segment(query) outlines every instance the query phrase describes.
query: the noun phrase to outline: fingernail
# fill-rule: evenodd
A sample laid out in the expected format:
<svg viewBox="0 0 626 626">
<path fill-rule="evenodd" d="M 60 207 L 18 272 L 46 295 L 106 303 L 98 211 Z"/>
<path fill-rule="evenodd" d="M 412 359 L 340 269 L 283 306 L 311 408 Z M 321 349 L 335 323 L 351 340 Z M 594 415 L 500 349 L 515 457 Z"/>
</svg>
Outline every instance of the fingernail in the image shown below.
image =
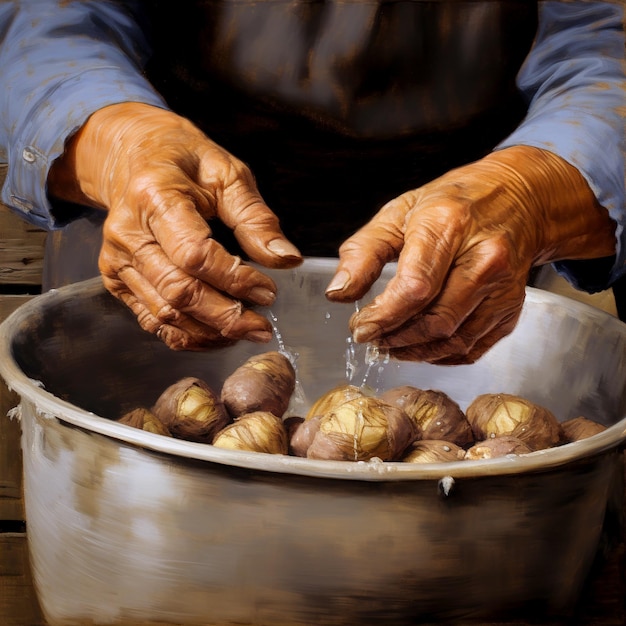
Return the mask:
<svg viewBox="0 0 626 626">
<path fill-rule="evenodd" d="M 377 338 L 380 333 L 380 327 L 373 323 L 366 323 L 359 326 L 353 331 L 353 339 L 358 343 L 365 343 L 373 339 Z"/>
<path fill-rule="evenodd" d="M 277 255 L 283 257 L 295 257 L 299 258 L 301 255 L 298 249 L 291 243 L 284 239 L 274 239 L 267 244 L 267 248 L 272 252 Z"/>
<path fill-rule="evenodd" d="M 255 330 L 249 332 L 245 335 L 245 339 L 246 339 L 255 343 L 266 343 L 270 341 L 273 335 L 271 331 Z"/>
<path fill-rule="evenodd" d="M 343 290 L 351 279 L 350 273 L 345 270 L 341 270 L 334 276 L 328 285 L 325 292 L 327 294 L 331 292 Z"/>
<path fill-rule="evenodd" d="M 274 292 L 269 289 L 262 287 L 255 287 L 249 291 L 249 298 L 253 301 L 259 304 L 264 305 L 271 305 L 275 301 L 276 295 Z"/>
</svg>

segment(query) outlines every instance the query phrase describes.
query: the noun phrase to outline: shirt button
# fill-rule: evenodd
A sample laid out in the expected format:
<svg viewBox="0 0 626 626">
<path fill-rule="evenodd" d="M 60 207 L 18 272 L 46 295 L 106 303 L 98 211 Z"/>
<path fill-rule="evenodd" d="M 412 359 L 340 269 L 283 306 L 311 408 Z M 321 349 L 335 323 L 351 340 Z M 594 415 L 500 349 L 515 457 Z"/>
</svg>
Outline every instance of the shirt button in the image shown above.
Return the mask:
<svg viewBox="0 0 626 626">
<path fill-rule="evenodd" d="M 23 149 L 22 156 L 25 162 L 31 163 L 35 162 L 36 158 L 35 154 L 30 150 L 26 148 L 27 149 Z"/>
</svg>

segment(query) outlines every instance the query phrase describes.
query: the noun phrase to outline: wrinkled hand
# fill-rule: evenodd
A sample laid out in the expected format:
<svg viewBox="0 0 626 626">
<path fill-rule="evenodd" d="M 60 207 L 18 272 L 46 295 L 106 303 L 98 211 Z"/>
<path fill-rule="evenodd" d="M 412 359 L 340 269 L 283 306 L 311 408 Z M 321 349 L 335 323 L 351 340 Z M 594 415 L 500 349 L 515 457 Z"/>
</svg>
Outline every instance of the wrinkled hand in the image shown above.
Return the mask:
<svg viewBox="0 0 626 626">
<path fill-rule="evenodd" d="M 251 172 L 244 164 L 208 138 L 190 122 L 166 110 L 137 103 L 126 103 L 108 107 L 95 113 L 69 143 L 63 156 L 55 162 L 49 177 L 49 191 L 60 198 L 107 209 L 99 266 L 106 288 L 129 306 L 144 329 L 157 335 L 172 349 L 200 349 L 241 338 L 264 343 L 272 337 L 271 325 L 266 318 L 244 307 L 241 301 L 269 306 L 276 296 L 276 286 L 271 279 L 226 251 L 213 237 L 207 221 L 216 217 L 229 227 L 250 259 L 268 267 L 293 267 L 302 261 L 299 251 L 283 236 L 277 219 L 260 197 Z"/>
<path fill-rule="evenodd" d="M 446 364 L 471 363 L 514 328 L 523 304 L 530 267 L 561 259 L 579 259 L 611 256 L 615 249 L 614 222 L 597 202 L 581 173 L 554 154 L 531 147 L 515 147 L 492 153 L 481 160 L 448 173 L 418 189 L 408 192 L 390 202 L 365 226 L 341 246 L 338 270 L 327 289 L 328 298 L 347 303 L 363 297 L 388 261 L 398 260 L 397 272 L 380 296 L 352 316 L 350 325 L 356 342 L 372 341 L 388 349 L 396 358 Z"/>
</svg>

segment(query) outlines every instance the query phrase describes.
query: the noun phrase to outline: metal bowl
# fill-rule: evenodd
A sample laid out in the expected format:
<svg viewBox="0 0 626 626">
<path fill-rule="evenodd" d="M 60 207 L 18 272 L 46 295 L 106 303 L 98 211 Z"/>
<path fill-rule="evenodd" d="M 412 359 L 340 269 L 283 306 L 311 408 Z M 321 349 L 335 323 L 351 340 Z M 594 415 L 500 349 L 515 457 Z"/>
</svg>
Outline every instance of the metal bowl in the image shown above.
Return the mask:
<svg viewBox="0 0 626 626">
<path fill-rule="evenodd" d="M 51 626 L 75 624 L 218 624 L 301 625 L 408 624 L 431 619 L 458 619 L 524 611 L 567 612 L 581 590 L 597 550 L 607 510 L 618 495 L 626 422 L 626 326 L 605 312 L 564 297 L 529 288 L 522 316 L 514 332 L 473 365 L 449 367 L 370 359 L 348 340 L 347 321 L 355 307 L 328 303 L 323 293 L 336 261 L 310 258 L 297 270 L 271 272 L 281 291 L 276 304 L 266 312 L 276 325 L 275 339 L 269 346 L 246 343 L 205 353 L 173 352 L 139 328 L 132 314 L 93 279 L 34 298 L 0 325 L 0 374 L 20 396 L 26 513 L 34 579 L 43 611 Z M 167 385 L 184 376 L 199 376 L 216 387 L 250 354 L 283 347 L 296 355 L 301 407 L 346 378 L 347 369 L 356 383 L 365 382 L 379 391 L 402 383 L 445 391 L 464 408 L 479 394 L 491 392 L 515 393 L 549 408 L 561 421 L 581 414 L 608 425 L 605 431 L 584 441 L 526 455 L 492 460 L 421 465 L 374 462 L 336 462 L 224 450 L 140 431 L 112 421 L 131 408 L 150 405 Z M 369 296 L 379 291 L 396 269 L 389 265 Z"/>
</svg>

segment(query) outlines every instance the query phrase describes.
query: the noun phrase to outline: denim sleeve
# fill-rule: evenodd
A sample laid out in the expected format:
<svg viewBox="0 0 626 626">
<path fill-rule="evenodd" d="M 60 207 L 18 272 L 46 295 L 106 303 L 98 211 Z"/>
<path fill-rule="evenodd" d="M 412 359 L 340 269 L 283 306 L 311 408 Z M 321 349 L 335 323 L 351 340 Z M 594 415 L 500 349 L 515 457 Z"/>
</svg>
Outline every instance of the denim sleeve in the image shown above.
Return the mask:
<svg viewBox="0 0 626 626">
<path fill-rule="evenodd" d="M 16 211 L 25 219 L 42 228 L 52 230 L 63 226 L 55 217 L 46 194 L 46 183 L 50 165 L 63 151 L 66 140 L 97 110 L 109 105 L 126 101 L 138 101 L 166 108 L 165 102 L 143 76 L 142 69 L 147 59 L 148 47 L 132 3 L 97 0 L 92 1 L 50 0 L 21 0 L 0 3 L 0 162 L 8 164 L 7 178 L 0 197 L 3 203 Z"/>
<path fill-rule="evenodd" d="M 617 225 L 617 242 L 615 262 L 607 265 L 606 261 L 571 261 L 554 263 L 555 268 L 577 288 L 592 292 L 604 289 L 626 272 L 625 139 L 624 113 L 626 109 L 624 4 L 621 0 L 612 2 L 587 1 L 548 1 L 540 3 L 540 21 L 536 41 L 518 77 L 518 85 L 530 102 L 528 115 L 518 128 L 499 146 L 528 145 L 551 151 L 575 166 L 586 179 L 601 205 L 607 209 Z"/>
</svg>

